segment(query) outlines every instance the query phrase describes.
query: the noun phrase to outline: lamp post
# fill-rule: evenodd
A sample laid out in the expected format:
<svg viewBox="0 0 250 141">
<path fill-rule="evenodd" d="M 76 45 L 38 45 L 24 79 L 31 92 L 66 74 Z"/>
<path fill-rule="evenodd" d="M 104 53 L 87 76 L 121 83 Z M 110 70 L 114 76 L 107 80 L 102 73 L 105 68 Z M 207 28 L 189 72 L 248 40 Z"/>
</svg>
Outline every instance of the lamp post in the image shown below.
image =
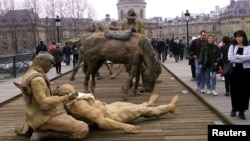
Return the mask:
<svg viewBox="0 0 250 141">
<path fill-rule="evenodd" d="M 57 43 L 61 42 L 60 41 L 59 36 L 59 28 L 61 25 L 61 21 L 58 15 L 55 20 L 57 31 Z"/>
<path fill-rule="evenodd" d="M 187 42 L 186 40 L 187 44 L 187 49 L 189 46 L 189 38 L 188 25 L 189 20 L 190 16 L 190 14 L 187 9 L 185 15 L 186 19 L 186 23 L 187 33 Z"/>
</svg>

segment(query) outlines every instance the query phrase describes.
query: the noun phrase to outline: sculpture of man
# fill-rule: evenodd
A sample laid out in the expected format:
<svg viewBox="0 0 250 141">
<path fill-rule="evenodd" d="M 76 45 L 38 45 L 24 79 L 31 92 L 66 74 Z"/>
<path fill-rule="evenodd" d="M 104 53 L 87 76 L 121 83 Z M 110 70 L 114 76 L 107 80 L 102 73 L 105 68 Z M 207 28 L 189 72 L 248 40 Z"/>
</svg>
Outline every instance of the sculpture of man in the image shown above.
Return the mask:
<svg viewBox="0 0 250 141">
<path fill-rule="evenodd" d="M 52 96 L 50 86 L 50 82 L 46 75 L 46 74 L 51 68 L 53 64 L 54 58 L 49 52 L 40 51 L 33 61 L 32 65 L 29 69 L 24 75 L 22 79 L 21 84 L 14 82 L 15 86 L 16 86 L 22 91 L 22 95 L 26 106 L 25 110 L 26 112 L 26 121 L 27 127 L 32 128 L 34 132 L 33 132 L 30 141 L 38 141 L 47 138 L 54 139 L 59 138 L 68 139 L 82 139 L 86 137 L 89 130 L 88 126 L 85 122 L 77 120 L 71 116 L 67 114 L 61 110 L 57 109 L 58 104 L 77 98 L 75 94 L 71 94 L 63 96 Z M 25 134 L 25 128 L 20 128 L 20 130 L 16 130 L 16 133 L 20 135 Z"/>
<path fill-rule="evenodd" d="M 138 16 L 137 15 L 134 10 L 135 9 L 130 9 L 125 16 L 127 19 L 127 21 L 122 24 L 121 27 L 122 30 L 127 30 L 131 27 L 133 27 L 136 31 L 137 32 L 141 34 L 145 34 L 144 29 L 145 31 L 144 23 L 138 20 L 137 19 Z"/>
</svg>

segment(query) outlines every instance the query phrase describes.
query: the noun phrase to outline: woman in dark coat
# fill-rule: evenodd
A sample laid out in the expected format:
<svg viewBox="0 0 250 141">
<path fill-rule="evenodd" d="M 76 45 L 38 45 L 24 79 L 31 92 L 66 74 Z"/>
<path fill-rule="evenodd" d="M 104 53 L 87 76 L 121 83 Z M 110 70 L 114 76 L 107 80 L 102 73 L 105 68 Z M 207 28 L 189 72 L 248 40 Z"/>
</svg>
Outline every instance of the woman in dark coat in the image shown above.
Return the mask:
<svg viewBox="0 0 250 141">
<path fill-rule="evenodd" d="M 199 67 L 201 68 L 201 72 L 204 76 L 205 80 L 202 80 L 201 83 L 201 92 L 204 93 L 205 93 L 205 83 L 207 87 L 207 94 L 213 93 L 213 95 L 217 96 L 218 94 L 216 91 L 216 77 L 217 71 L 219 67 L 219 64 L 221 60 L 221 53 L 219 48 L 214 42 L 215 40 L 213 35 L 208 35 L 207 37 L 207 41 L 203 47 L 201 49 L 199 57 Z"/>
<path fill-rule="evenodd" d="M 235 41 L 230 47 L 228 53 L 228 59 L 232 64 L 233 62 L 233 73 L 231 76 L 230 82 L 231 90 L 230 88 L 232 109 L 231 114 L 232 117 L 236 116 L 236 112 L 240 111 L 239 112 L 239 117 L 244 120 L 246 119 L 244 112 L 248 110 L 249 104 L 250 86 L 249 88 L 250 78 L 250 47 L 248 41 L 248 39 L 246 34 L 243 30 L 239 30 L 234 33 Z"/>
</svg>

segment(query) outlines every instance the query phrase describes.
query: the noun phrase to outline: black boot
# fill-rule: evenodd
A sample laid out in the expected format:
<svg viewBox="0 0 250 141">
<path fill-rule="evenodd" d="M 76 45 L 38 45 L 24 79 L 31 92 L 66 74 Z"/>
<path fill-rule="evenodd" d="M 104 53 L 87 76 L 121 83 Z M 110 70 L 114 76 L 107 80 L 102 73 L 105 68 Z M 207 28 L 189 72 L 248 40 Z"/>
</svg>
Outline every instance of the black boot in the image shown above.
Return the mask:
<svg viewBox="0 0 250 141">
<path fill-rule="evenodd" d="M 231 117 L 235 117 L 236 116 L 236 112 L 233 108 L 231 112 Z"/>
<path fill-rule="evenodd" d="M 240 119 L 245 120 L 246 120 L 246 118 L 244 112 L 239 112 L 239 115 Z"/>
</svg>

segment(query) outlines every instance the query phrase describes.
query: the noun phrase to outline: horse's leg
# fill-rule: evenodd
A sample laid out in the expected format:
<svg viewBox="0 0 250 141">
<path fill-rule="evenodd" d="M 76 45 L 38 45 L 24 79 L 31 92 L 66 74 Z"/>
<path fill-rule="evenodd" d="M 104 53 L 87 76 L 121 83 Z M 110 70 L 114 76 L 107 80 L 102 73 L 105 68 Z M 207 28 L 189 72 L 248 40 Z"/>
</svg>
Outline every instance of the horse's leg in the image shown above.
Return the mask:
<svg viewBox="0 0 250 141">
<path fill-rule="evenodd" d="M 96 83 L 95 77 L 96 77 L 95 73 L 96 74 L 103 63 L 97 63 L 91 62 L 97 65 L 93 67 L 92 70 L 93 70 L 92 73 L 92 79 L 90 89 L 91 93 L 93 93 L 94 95 Z"/>
<path fill-rule="evenodd" d="M 140 95 L 139 91 L 137 94 L 138 88 L 140 77 L 140 69 L 141 65 L 139 65 L 138 64 L 137 69 L 135 80 L 134 87 L 133 91 L 134 95 L 138 95 L 136 94 Z M 140 62 L 139 64 L 141 64 Z"/>
<path fill-rule="evenodd" d="M 86 93 L 90 93 L 89 88 L 88 90 L 89 86 L 88 82 L 89 83 L 90 74 L 89 70 L 88 70 L 85 75 L 84 84 L 84 88 L 83 92 Z"/>
<path fill-rule="evenodd" d="M 109 71 L 110 75 L 114 74 L 113 73 L 110 67 L 106 61 L 104 62 L 106 66 Z"/>
<path fill-rule="evenodd" d="M 96 83 L 95 80 L 96 82 L 95 77 L 95 75 L 97 72 L 93 73 L 91 75 L 91 81 L 90 90 L 93 95 L 95 91 L 95 89 L 94 91 Z"/>
<path fill-rule="evenodd" d="M 124 70 L 125 66 L 124 64 L 119 64 L 119 69 L 117 73 L 112 75 L 111 78 L 112 79 L 114 79 Z"/>
<path fill-rule="evenodd" d="M 130 85 L 132 81 L 136 74 L 137 70 L 137 65 L 131 65 L 130 73 L 129 77 L 126 82 L 122 88 L 123 91 L 122 94 L 124 100 L 128 100 L 127 98 L 128 92 L 129 87 L 130 89 Z"/>
</svg>

